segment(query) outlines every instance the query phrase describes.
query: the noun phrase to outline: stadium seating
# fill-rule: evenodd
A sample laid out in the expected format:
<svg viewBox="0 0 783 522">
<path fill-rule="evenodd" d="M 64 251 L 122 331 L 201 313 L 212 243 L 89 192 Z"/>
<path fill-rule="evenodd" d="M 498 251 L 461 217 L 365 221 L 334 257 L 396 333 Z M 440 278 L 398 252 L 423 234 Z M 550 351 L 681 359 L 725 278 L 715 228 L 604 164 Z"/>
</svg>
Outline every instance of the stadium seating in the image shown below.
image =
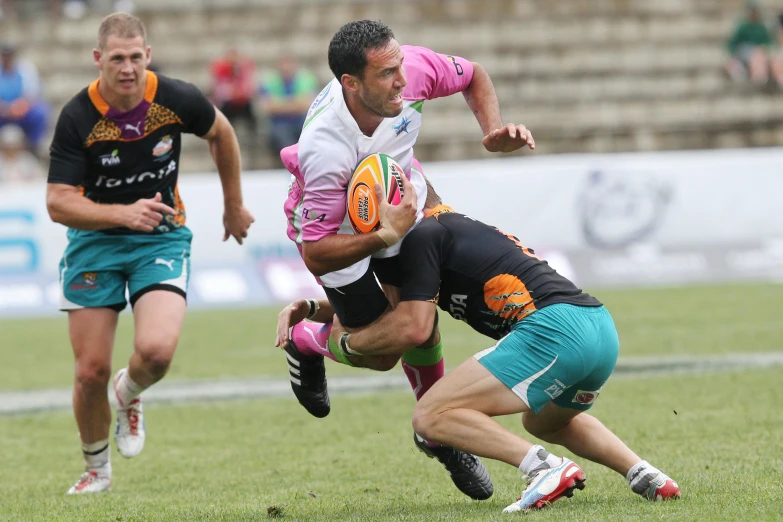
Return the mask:
<svg viewBox="0 0 783 522">
<path fill-rule="evenodd" d="M 206 88 L 208 81 L 207 63 L 232 45 L 256 60 L 260 70 L 271 67 L 282 52 L 293 53 L 325 82 L 331 77 L 325 60 L 329 37 L 344 21 L 369 17 L 382 20 L 394 29 L 400 42 L 428 46 L 436 50 L 461 55 L 483 64 L 494 80 L 505 119 L 526 124 L 534 131 L 540 153 L 589 152 L 779 145 L 783 136 L 783 108 L 779 95 L 731 85 L 722 72 L 724 42 L 743 6 L 738 0 L 590 0 L 537 1 L 533 0 L 442 0 L 423 2 L 409 0 L 381 3 L 363 0 L 136 0 L 137 12 L 147 25 L 154 59 L 166 72 Z M 4 21 L 1 27 L 11 40 L 21 43 L 24 54 L 39 64 L 47 96 L 57 108 L 95 76 L 90 53 L 100 17 L 99 13 L 80 20 L 54 19 L 46 16 L 14 22 Z M 426 103 L 424 123 L 416 154 L 425 161 L 487 156 L 480 144 L 481 133 L 460 96 Z M 187 140 L 185 171 L 210 170 L 208 151 Z M 276 167 L 276 160 L 263 153 L 250 167 Z M 767 13 L 771 20 L 776 3 L 766 1 Z"/>
</svg>

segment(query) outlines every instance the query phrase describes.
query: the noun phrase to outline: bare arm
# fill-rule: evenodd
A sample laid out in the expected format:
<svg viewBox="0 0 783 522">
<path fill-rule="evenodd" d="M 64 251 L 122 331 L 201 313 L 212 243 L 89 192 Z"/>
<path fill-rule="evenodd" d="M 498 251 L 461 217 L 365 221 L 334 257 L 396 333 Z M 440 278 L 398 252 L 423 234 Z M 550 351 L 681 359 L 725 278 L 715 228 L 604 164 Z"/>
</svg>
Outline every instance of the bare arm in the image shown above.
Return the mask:
<svg viewBox="0 0 783 522">
<path fill-rule="evenodd" d="M 123 209 L 124 205 L 115 204 L 109 205 L 104 205 L 96 203 L 83 196 L 78 187 L 65 184 L 48 183 L 47 188 L 47 208 L 52 221 L 62 224 L 68 227 L 83 230 L 97 230 L 125 226 Z"/>
<path fill-rule="evenodd" d="M 131 205 L 95 203 L 83 195 L 78 187 L 57 183 L 48 183 L 47 188 L 47 209 L 52 220 L 71 228 L 83 230 L 98 230 L 119 227 L 126 227 L 137 231 L 150 232 L 161 223 L 164 213 L 174 215 L 176 211 L 161 202 L 161 193 L 156 194 L 155 198 L 147 199 L 142 199 Z"/>
<path fill-rule="evenodd" d="M 247 230 L 254 219 L 248 210 L 244 207 L 241 186 L 241 159 L 238 141 L 233 128 L 224 115 L 216 108 L 216 115 L 214 123 L 207 134 L 202 137 L 207 141 L 221 181 L 224 199 L 224 224 L 225 228 L 224 241 L 233 236 L 240 245 L 247 236 Z"/>
<path fill-rule="evenodd" d="M 464 98 L 477 120 L 484 135 L 483 143 L 486 149 L 491 152 L 510 152 L 526 145 L 534 150 L 535 144 L 532 135 L 524 125 L 516 125 L 512 123 L 504 125 L 501 115 L 498 98 L 490 77 L 486 70 L 478 63 L 472 62 L 474 69 L 473 77 L 469 86 L 463 93 Z"/>
<path fill-rule="evenodd" d="M 363 259 L 387 247 L 377 232 L 359 235 L 332 234 L 317 241 L 303 242 L 302 255 L 308 270 L 314 275 L 319 276 L 346 268 Z"/>
<path fill-rule="evenodd" d="M 363 355 L 377 356 L 382 355 L 401 355 L 412 348 L 425 342 L 432 335 L 436 313 L 436 304 L 426 301 L 402 301 L 394 311 L 384 315 L 370 326 L 350 333 L 347 340 L 350 349 Z M 346 331 L 336 322 L 332 332 L 332 340 L 339 344 L 342 333 Z"/>
<path fill-rule="evenodd" d="M 417 197 L 415 189 L 406 176 L 402 176 L 403 195 L 399 204 L 393 207 L 385 200 L 383 192 L 379 184 L 374 187 L 376 198 L 379 202 L 380 230 L 366 234 L 349 235 L 345 234 L 331 234 L 316 241 L 303 241 L 302 254 L 304 262 L 311 273 L 318 276 L 346 268 L 363 259 L 399 241 L 414 224 L 417 216 Z"/>
<path fill-rule="evenodd" d="M 326 323 L 331 321 L 334 315 L 334 310 L 327 299 L 304 299 L 297 299 L 297 300 L 283 308 L 279 314 L 278 319 L 275 344 L 276 347 L 285 346 L 289 340 L 289 329 L 307 318 L 310 313 L 310 301 L 316 302 L 316 313 L 308 319 L 313 322 Z"/>
<path fill-rule="evenodd" d="M 470 85 L 463 93 L 464 98 L 477 120 L 484 135 L 486 135 L 493 130 L 503 126 L 498 99 L 493 84 L 489 75 L 485 69 L 478 63 L 472 62 L 474 69 L 473 76 Z"/>
</svg>

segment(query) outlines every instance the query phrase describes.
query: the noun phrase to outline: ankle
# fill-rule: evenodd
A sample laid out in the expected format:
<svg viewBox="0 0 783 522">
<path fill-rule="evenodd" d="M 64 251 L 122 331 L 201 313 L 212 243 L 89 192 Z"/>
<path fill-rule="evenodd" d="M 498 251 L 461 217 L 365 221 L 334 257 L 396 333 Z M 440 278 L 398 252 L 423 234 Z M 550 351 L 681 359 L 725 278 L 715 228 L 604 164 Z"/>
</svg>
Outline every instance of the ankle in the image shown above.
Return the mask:
<svg viewBox="0 0 783 522">
<path fill-rule="evenodd" d="M 527 476 L 531 476 L 543 469 L 547 469 L 555 467 L 562 463 L 562 458 L 549 453 L 542 445 L 533 445 L 523 459 L 519 466 L 520 471 Z"/>
<path fill-rule="evenodd" d="M 82 450 L 85 463 L 85 467 L 87 471 L 94 471 L 101 475 L 111 475 L 110 452 L 110 448 L 108 439 L 103 440 L 90 443 L 82 443 Z"/>
</svg>

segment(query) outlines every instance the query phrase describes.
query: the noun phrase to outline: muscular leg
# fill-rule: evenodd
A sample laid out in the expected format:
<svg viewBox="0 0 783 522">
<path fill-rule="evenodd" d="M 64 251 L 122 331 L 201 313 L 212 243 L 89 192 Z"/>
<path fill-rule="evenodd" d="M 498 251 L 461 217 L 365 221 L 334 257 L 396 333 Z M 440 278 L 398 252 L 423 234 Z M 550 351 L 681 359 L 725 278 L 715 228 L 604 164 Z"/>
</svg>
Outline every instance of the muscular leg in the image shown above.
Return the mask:
<svg viewBox="0 0 783 522">
<path fill-rule="evenodd" d="M 437 382 L 417 404 L 413 418 L 414 430 L 426 439 L 448 445 L 469 453 L 494 459 L 518 467 L 533 445 L 503 427 L 490 417 L 524 412 L 530 409 L 523 401 L 475 359 L 470 358 Z"/>
<path fill-rule="evenodd" d="M 134 321 L 135 327 L 134 352 L 129 361 L 128 373 L 132 381 L 144 389 L 161 380 L 168 370 L 179 340 L 186 309 L 186 301 L 180 294 L 164 290 L 155 290 L 142 295 L 134 305 Z"/>
<path fill-rule="evenodd" d="M 111 373 L 112 352 L 119 313 L 108 308 L 86 308 L 68 312 L 68 317 L 70 338 L 75 358 L 75 373 L 73 397 L 74 413 L 83 444 L 89 444 L 107 439 L 111 421 L 111 413 L 108 399 L 107 388 Z"/>
<path fill-rule="evenodd" d="M 584 412 L 558 406 L 550 401 L 537 415 L 530 411 L 523 413 L 522 420 L 524 427 L 529 433 L 550 443 L 564 446 L 575 454 L 609 468 L 625 476 L 631 468 L 642 459 L 632 451 L 612 432 L 594 417 Z"/>
</svg>

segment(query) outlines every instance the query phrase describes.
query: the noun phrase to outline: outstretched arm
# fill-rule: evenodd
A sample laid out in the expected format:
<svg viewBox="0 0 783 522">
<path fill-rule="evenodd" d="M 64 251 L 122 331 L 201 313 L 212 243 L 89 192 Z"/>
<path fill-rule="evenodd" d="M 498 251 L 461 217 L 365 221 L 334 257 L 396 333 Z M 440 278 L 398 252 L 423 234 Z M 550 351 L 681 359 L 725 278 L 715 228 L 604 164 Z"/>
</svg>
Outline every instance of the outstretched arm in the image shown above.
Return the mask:
<svg viewBox="0 0 783 522">
<path fill-rule="evenodd" d="M 482 142 L 486 149 L 491 152 L 511 152 L 525 146 L 535 149 L 535 142 L 529 130 L 523 125 L 516 125 L 512 123 L 504 125 L 501 117 L 498 99 L 493 85 L 488 73 L 480 64 L 473 62 L 473 76 L 470 84 L 463 94 L 467 103 L 477 120 L 484 135 Z"/>
</svg>

